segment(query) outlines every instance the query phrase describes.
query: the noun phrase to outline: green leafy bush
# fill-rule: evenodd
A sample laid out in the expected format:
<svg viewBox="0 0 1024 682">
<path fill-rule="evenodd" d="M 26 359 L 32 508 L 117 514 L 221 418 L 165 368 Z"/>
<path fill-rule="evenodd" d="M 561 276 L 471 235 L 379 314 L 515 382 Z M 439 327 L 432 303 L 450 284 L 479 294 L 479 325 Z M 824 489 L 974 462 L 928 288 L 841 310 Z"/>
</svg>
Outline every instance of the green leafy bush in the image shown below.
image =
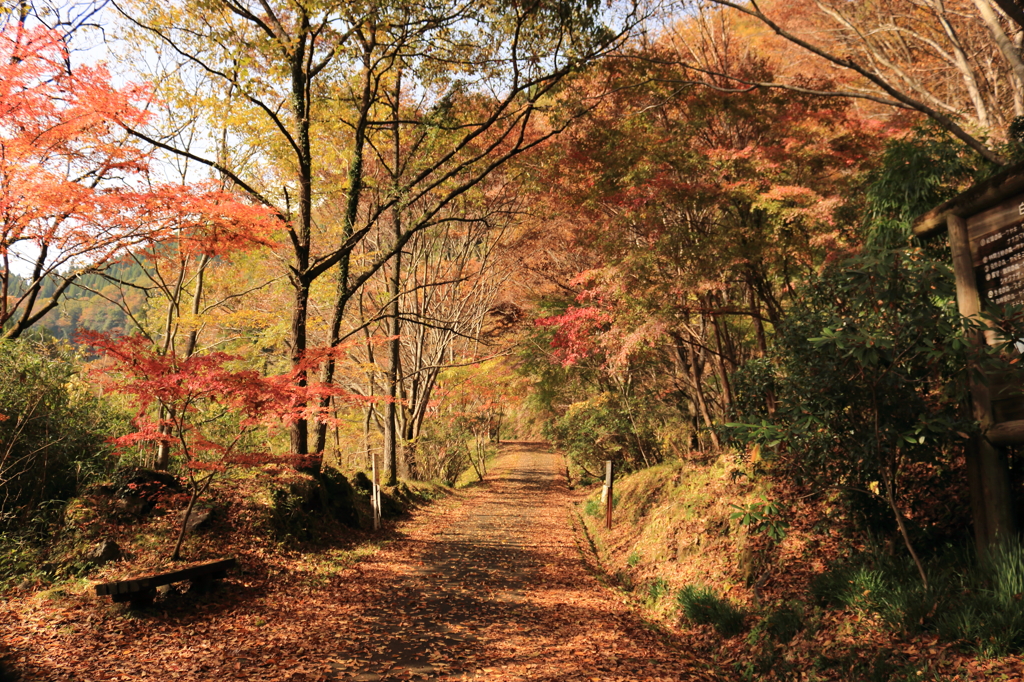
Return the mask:
<svg viewBox="0 0 1024 682">
<path fill-rule="evenodd" d="M 775 410 L 769 417 L 754 410 L 730 424 L 731 433 L 744 444 L 759 444 L 765 465 L 772 474 L 824 489 L 837 490 L 841 503 L 861 529 L 889 535 L 897 528 L 895 509 L 915 509 L 914 523 L 908 524 L 910 540 L 925 549 L 956 539 L 966 521 L 968 507 L 954 500 L 967 493 L 958 476 L 957 462 L 972 426 L 959 408 L 966 389 L 967 347 L 963 322 L 952 300 L 952 276 L 947 265 L 918 252 L 867 254 L 828 267 L 801 289 L 799 300 L 779 327 L 773 351 Z"/>
<path fill-rule="evenodd" d="M 658 436 L 649 419 L 665 407 L 652 404 L 641 404 L 638 400 L 617 395 L 610 392 L 602 392 L 582 401 L 572 403 L 563 414 L 545 424 L 545 435 L 563 449 L 589 475 L 599 478 L 606 460 L 614 460 L 618 472 L 629 471 L 658 463 L 661 458 Z"/>
<path fill-rule="evenodd" d="M 783 518 L 776 503 L 770 501 L 762 495 L 761 502 L 757 502 L 744 506 L 733 504 L 729 505 L 737 510 L 730 515 L 731 519 L 738 521 L 740 525 L 745 527 L 753 534 L 764 532 L 774 541 L 778 542 L 785 538 L 788 526 Z"/>
<path fill-rule="evenodd" d="M 17 522 L 19 529 L 24 530 L 27 524 L 50 522 L 38 516 L 48 508 L 55 509 L 47 502 L 69 498 L 79 487 L 109 470 L 112 464 L 105 441 L 108 435 L 116 430 L 114 413 L 90 391 L 89 386 L 76 374 L 77 356 L 69 346 L 23 340 L 0 342 L 0 390 L 0 530 Z"/>
<path fill-rule="evenodd" d="M 712 588 L 694 585 L 689 585 L 682 588 L 677 595 L 677 601 L 684 616 L 689 620 L 697 624 L 711 624 L 721 636 L 726 638 L 734 636 L 743 631 L 745 613 L 730 602 L 718 596 Z"/>
<path fill-rule="evenodd" d="M 893 630 L 908 633 L 923 631 L 935 632 L 948 641 L 962 641 L 987 654 L 1002 655 L 1024 651 L 1024 550 L 1019 542 L 1010 542 L 997 549 L 986 564 L 979 565 L 968 560 L 968 552 L 950 551 L 929 561 L 928 567 L 931 578 L 928 591 L 914 577 L 911 562 L 869 555 L 835 567 L 815 579 L 811 584 L 812 594 L 824 605 L 877 614 Z"/>
</svg>

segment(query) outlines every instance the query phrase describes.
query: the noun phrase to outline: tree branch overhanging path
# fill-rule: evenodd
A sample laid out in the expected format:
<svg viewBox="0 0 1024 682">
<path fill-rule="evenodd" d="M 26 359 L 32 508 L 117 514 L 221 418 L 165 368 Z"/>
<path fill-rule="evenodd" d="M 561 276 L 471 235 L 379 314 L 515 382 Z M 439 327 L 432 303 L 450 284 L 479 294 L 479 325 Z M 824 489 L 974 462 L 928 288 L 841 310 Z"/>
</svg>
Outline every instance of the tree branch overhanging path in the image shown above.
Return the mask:
<svg viewBox="0 0 1024 682">
<path fill-rule="evenodd" d="M 279 216 L 286 270 L 294 294 L 287 352 L 295 368 L 312 346 L 336 348 L 342 343 L 349 302 L 363 286 L 401 253 L 415 236 L 451 219 L 459 203 L 516 157 L 543 144 L 584 112 L 556 121 L 544 120 L 545 101 L 557 96 L 557 86 L 584 65 L 616 49 L 640 22 L 635 5 L 615 27 L 604 31 L 588 26 L 589 16 L 557 16 L 542 2 L 514 6 L 453 1 L 393 6 L 224 0 L 194 11 L 154 7 L 152 3 L 120 0 L 112 4 L 134 28 L 133 40 L 163 54 L 169 65 L 158 80 L 179 97 L 190 86 L 189 101 L 210 128 L 225 130 L 230 139 L 216 157 L 190 152 L 175 140 L 179 131 L 130 129 L 140 139 L 175 157 L 202 166 Z M 291 450 L 298 454 L 324 451 L 328 405 L 320 400 L 291 426 Z M 333 271 L 336 294 L 327 308 L 326 338 L 317 337 L 313 284 Z M 390 223 L 402 226 L 371 258 L 358 258 L 366 239 Z M 333 384 L 335 359 L 328 356 L 321 371 L 321 384 Z"/>
</svg>

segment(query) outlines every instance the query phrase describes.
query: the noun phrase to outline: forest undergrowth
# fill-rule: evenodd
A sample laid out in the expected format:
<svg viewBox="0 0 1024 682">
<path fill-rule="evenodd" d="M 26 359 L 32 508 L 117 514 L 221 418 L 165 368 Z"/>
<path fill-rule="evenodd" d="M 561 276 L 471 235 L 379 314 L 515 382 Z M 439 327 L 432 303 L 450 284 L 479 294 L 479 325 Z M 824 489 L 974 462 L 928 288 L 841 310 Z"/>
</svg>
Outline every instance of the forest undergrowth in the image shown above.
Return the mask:
<svg viewBox="0 0 1024 682">
<path fill-rule="evenodd" d="M 715 457 L 665 463 L 622 478 L 614 485 L 613 530 L 607 531 L 600 487 L 583 475 L 576 482 L 588 494 L 577 501 L 576 512 L 587 540 L 581 545 L 595 556 L 596 571 L 654 624 L 740 680 L 861 680 L 873 682 L 1017 680 L 1024 674 L 1021 652 L 1020 549 L 1009 548 L 990 570 L 979 569 L 966 546 L 952 542 L 928 550 L 925 562 L 932 581 L 926 591 L 898 538 L 860 533 L 838 497 L 812 493 L 757 474 L 748 453 L 727 452 Z"/>
</svg>

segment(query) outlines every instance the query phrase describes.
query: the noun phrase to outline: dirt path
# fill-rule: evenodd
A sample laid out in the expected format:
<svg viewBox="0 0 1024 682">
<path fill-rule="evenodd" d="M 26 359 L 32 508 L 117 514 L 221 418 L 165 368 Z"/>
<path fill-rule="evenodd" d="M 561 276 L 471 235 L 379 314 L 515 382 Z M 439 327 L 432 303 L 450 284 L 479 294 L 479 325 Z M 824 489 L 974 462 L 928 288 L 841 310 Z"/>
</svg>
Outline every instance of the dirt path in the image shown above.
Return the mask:
<svg viewBox="0 0 1024 682">
<path fill-rule="evenodd" d="M 26 682 L 175 681 L 307 682 L 400 680 L 577 681 L 708 680 L 699 662 L 649 630 L 616 593 L 601 586 L 585 567 L 572 525 L 571 492 L 565 488 L 562 459 L 541 445 L 507 444 L 485 484 L 464 490 L 423 510 L 397 528 L 397 537 L 371 557 L 340 571 L 329 555 L 283 551 L 262 554 L 267 539 L 251 536 L 240 569 L 215 594 L 174 594 L 137 613 L 94 597 L 88 583 L 70 583 L 54 590 L 17 592 L 0 601 L 0 678 Z"/>
<path fill-rule="evenodd" d="M 562 458 L 543 445 L 517 443 L 505 445 L 485 484 L 473 490 L 440 531 L 432 523 L 422 523 L 363 566 L 362 579 L 377 587 L 373 606 L 353 614 L 353 638 L 332 657 L 338 679 L 363 681 L 417 679 L 544 680 L 691 680 L 710 679 L 687 653 L 674 649 L 644 625 L 614 593 L 600 586 L 582 564 L 571 519 Z"/>
</svg>

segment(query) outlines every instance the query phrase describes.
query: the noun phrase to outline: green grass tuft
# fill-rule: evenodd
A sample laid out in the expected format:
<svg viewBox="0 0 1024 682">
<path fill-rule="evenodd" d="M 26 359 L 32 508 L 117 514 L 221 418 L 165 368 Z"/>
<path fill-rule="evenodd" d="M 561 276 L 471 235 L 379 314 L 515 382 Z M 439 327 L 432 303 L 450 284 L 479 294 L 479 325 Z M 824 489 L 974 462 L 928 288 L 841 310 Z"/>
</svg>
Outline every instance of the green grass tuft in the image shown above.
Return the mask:
<svg viewBox="0 0 1024 682">
<path fill-rule="evenodd" d="M 812 593 L 823 606 L 838 607 L 877 614 L 894 630 L 906 633 L 926 631 L 936 632 L 942 639 L 967 643 L 984 655 L 1000 656 L 1024 651 L 1024 549 L 1019 542 L 1010 542 L 995 550 L 987 564 L 979 565 L 969 560 L 966 553 L 949 552 L 931 561 L 927 567 L 930 580 L 929 590 L 925 590 L 908 561 L 897 561 L 868 555 L 861 562 L 835 566 L 812 583 Z"/>
<path fill-rule="evenodd" d="M 790 642 L 803 627 L 803 614 L 799 604 L 790 603 L 773 610 L 765 619 L 765 628 L 775 640 L 783 644 Z"/>
<path fill-rule="evenodd" d="M 661 599 L 670 593 L 671 587 L 666 579 L 659 577 L 653 580 L 648 586 L 648 593 L 647 598 L 648 604 L 652 606 L 657 604 Z"/>
<path fill-rule="evenodd" d="M 736 635 L 743 631 L 745 613 L 730 602 L 719 597 L 712 588 L 694 585 L 687 585 L 677 593 L 677 601 L 684 616 L 689 620 L 698 624 L 711 624 L 722 637 L 728 638 Z"/>
</svg>

